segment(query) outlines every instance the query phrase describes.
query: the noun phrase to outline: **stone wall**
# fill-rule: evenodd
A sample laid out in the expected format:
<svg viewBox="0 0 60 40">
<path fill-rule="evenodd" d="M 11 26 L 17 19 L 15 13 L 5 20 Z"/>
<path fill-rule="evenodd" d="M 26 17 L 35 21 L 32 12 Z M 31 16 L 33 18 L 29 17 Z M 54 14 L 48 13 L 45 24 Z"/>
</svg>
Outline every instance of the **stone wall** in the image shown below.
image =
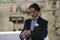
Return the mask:
<svg viewBox="0 0 60 40">
<path fill-rule="evenodd" d="M 46 6 L 45 6 L 47 8 L 41 10 L 41 17 L 45 19 L 48 20 L 48 37 L 49 37 L 49 40 L 60 40 L 60 9 L 59 9 L 58 3 L 57 4 L 58 7 L 57 8 L 54 14 L 53 14 L 53 9 L 50 8 L 50 7 L 48 6 L 49 4 L 46 3 Z M 8 10 L 10 6 L 13 5 L 9 3 L 8 4 L 0 4 L 0 31 L 13 31 L 15 25 L 15 28 L 17 30 L 17 29 L 22 29 L 23 28 L 24 23 L 23 24 L 16 24 L 14 25 L 11 21 L 9 21 L 9 16 L 16 16 L 16 13 L 11 15 L 9 15 L 9 11 Z M 19 16 L 23 16 L 25 19 L 24 20 L 26 20 L 30 16 L 26 14 L 22 14 L 22 13 L 21 14 L 18 14 Z M 23 1 L 23 0 L 20 0 Z M 19 0 L 17 2 L 18 2 Z M 58 2 L 59 2 L 59 1 Z M 19 4 L 19 3 L 18 4 Z M 17 5 L 16 5 L 17 6 Z M 48 7 L 48 8 L 47 7 Z M 18 25 L 18 26 L 17 26 Z"/>
</svg>

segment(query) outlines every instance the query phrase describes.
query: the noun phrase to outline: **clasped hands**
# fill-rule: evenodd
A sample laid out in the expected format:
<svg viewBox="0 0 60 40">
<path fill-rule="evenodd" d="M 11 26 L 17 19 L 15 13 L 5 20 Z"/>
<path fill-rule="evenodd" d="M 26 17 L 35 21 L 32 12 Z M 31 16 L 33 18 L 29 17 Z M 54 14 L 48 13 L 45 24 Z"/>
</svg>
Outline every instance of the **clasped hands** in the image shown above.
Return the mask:
<svg viewBox="0 0 60 40">
<path fill-rule="evenodd" d="M 24 30 L 22 34 L 23 36 L 23 38 L 25 38 L 29 36 L 30 34 L 30 30 Z"/>
</svg>

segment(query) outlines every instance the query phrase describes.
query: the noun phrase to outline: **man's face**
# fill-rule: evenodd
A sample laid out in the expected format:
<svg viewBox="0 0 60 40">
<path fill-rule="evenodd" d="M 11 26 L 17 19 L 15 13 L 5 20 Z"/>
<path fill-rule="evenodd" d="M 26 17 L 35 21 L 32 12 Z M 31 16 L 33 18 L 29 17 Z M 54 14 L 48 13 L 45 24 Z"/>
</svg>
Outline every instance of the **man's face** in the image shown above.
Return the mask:
<svg viewBox="0 0 60 40">
<path fill-rule="evenodd" d="M 30 14 L 32 18 L 36 18 L 38 15 L 38 10 L 37 12 L 34 8 L 30 8 Z"/>
</svg>

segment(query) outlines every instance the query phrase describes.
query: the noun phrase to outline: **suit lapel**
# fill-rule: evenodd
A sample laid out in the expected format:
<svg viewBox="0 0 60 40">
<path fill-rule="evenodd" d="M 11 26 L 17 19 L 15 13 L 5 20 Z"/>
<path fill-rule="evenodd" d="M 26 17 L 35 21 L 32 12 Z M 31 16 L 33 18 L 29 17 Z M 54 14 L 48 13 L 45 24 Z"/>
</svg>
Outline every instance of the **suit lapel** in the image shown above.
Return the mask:
<svg viewBox="0 0 60 40">
<path fill-rule="evenodd" d="M 36 27 L 41 28 L 42 24 L 42 18 L 40 16 L 37 20 L 37 22 L 35 22 L 39 25 Z"/>
<path fill-rule="evenodd" d="M 31 21 L 32 21 L 30 18 L 27 24 L 28 24 L 28 29 L 30 30 L 31 25 Z"/>
<path fill-rule="evenodd" d="M 41 22 L 41 18 L 40 16 L 37 20 L 37 23 L 40 24 L 41 24 L 42 20 Z"/>
<path fill-rule="evenodd" d="M 42 24 L 41 19 L 43 18 L 39 17 L 38 18 L 36 23 L 40 24 L 38 25 L 41 26 L 41 22 Z M 29 27 L 29 31 L 31 26 L 31 21 L 33 20 L 29 19 L 28 25 Z"/>
<path fill-rule="evenodd" d="M 35 30 L 40 30 L 42 26 L 42 21 L 40 17 L 38 18 L 36 24 L 37 22 L 38 26 L 36 26 L 35 25 L 34 30 L 37 29 Z"/>
</svg>

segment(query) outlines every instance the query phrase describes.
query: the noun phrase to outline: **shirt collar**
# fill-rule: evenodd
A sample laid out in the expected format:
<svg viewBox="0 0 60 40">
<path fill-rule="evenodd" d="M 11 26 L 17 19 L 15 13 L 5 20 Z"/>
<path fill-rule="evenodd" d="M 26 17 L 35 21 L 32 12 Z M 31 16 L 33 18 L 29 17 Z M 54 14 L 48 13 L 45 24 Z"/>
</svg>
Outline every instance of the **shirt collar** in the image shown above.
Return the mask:
<svg viewBox="0 0 60 40">
<path fill-rule="evenodd" d="M 35 19 L 38 19 L 39 17 L 38 15 Z M 33 19 L 32 17 L 29 18 Z"/>
</svg>

